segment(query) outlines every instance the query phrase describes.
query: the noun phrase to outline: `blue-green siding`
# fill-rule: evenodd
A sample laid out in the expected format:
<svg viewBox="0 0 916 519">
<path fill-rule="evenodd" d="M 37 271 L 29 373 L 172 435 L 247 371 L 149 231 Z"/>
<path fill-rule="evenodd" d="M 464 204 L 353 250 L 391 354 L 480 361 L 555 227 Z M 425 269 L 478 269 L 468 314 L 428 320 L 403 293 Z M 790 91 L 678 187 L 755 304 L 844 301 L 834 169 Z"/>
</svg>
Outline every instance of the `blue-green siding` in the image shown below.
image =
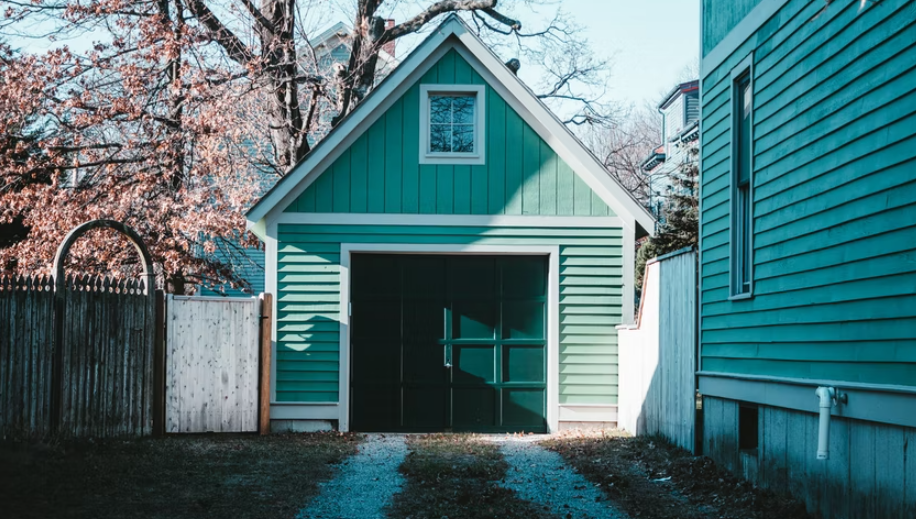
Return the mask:
<svg viewBox="0 0 916 519">
<path fill-rule="evenodd" d="M 702 42 L 704 56 L 726 37 L 729 32 L 759 4 L 762 0 L 702 0 L 703 12 L 703 21 Z"/>
<path fill-rule="evenodd" d="M 702 369 L 708 371 L 916 386 L 916 9 L 910 0 L 887 0 L 859 9 L 859 2 L 818 2 L 792 0 L 731 56 L 702 80 L 702 324 Z M 729 277 L 731 70 L 753 50 L 754 92 L 754 298 L 743 301 L 729 301 Z"/>
<path fill-rule="evenodd" d="M 340 243 L 357 243 L 525 245 L 558 245 L 560 249 L 560 404 L 617 404 L 617 336 L 615 326 L 621 322 L 622 306 L 623 228 L 531 228 L 407 226 L 309 225 L 279 224 L 278 272 L 276 400 L 280 402 L 334 402 L 338 401 L 340 282 Z"/>
<path fill-rule="evenodd" d="M 486 85 L 486 159 L 484 165 L 419 165 L 420 99 L 420 84 L 487 84 L 456 51 L 451 50 L 414 84 L 311 185 L 287 208 L 286 212 L 468 214 L 615 216 L 613 212 L 585 183 L 490 86 Z"/>
</svg>

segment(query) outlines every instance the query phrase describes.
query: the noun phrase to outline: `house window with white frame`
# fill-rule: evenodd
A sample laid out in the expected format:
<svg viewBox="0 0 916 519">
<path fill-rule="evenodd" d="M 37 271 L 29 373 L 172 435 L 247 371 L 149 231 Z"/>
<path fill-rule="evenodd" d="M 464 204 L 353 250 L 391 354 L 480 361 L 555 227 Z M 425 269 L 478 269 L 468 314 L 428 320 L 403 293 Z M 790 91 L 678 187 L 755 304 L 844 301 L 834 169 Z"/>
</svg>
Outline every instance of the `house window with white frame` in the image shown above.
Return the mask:
<svg viewBox="0 0 916 519">
<path fill-rule="evenodd" d="M 483 85 L 421 85 L 420 164 L 484 164 L 485 101 Z"/>
<path fill-rule="evenodd" d="M 732 84 L 733 116 L 733 133 L 732 146 L 733 162 L 732 185 L 732 236 L 731 251 L 732 295 L 736 297 L 748 297 L 752 294 L 753 266 L 753 157 L 752 134 L 753 97 L 751 75 L 751 70 L 747 68 L 735 76 Z"/>
</svg>

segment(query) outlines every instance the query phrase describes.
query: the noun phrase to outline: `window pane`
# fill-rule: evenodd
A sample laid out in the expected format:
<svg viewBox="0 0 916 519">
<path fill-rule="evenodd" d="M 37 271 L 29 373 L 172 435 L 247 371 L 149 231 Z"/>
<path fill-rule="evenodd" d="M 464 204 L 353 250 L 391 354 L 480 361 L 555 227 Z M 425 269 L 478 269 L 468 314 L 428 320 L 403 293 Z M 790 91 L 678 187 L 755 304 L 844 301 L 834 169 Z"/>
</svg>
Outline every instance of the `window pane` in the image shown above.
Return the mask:
<svg viewBox="0 0 916 519">
<path fill-rule="evenodd" d="M 749 291 L 750 269 L 750 249 L 751 245 L 750 238 L 751 233 L 750 224 L 751 220 L 750 199 L 750 187 L 746 185 L 738 189 L 737 194 L 737 219 L 738 231 L 736 236 L 737 276 L 737 288 L 739 293 L 745 293 Z"/>
<path fill-rule="evenodd" d="M 430 152 L 451 152 L 451 143 L 452 137 L 451 126 L 449 125 L 432 124 L 430 127 Z"/>
<path fill-rule="evenodd" d="M 451 122 L 451 102 L 452 98 L 447 96 L 430 96 L 430 122 L 433 124 L 445 124 Z"/>
<path fill-rule="evenodd" d="M 454 125 L 452 129 L 453 137 L 452 152 L 469 153 L 474 151 L 474 130 L 473 125 Z"/>
<path fill-rule="evenodd" d="M 453 122 L 457 124 L 473 124 L 474 120 L 474 114 L 475 98 L 471 96 L 461 96 L 453 98 L 452 106 L 453 108 Z"/>
</svg>

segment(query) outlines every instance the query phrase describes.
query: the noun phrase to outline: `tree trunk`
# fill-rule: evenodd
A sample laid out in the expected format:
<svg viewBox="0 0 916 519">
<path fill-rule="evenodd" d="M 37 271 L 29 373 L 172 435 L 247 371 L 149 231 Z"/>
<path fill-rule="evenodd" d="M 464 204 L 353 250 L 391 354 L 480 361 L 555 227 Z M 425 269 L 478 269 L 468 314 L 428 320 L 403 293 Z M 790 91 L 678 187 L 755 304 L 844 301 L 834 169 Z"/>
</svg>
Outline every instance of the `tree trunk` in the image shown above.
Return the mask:
<svg viewBox="0 0 916 519">
<path fill-rule="evenodd" d="M 257 25 L 262 47 L 262 58 L 267 69 L 267 77 L 271 90 L 268 112 L 270 120 L 272 139 L 276 148 L 278 166 L 282 171 L 289 172 L 309 150 L 307 135 L 308 129 L 304 127 L 296 78 L 298 70 L 296 49 L 294 39 L 295 17 L 295 0 L 263 0 L 261 11 L 269 22 L 269 26 Z"/>
</svg>

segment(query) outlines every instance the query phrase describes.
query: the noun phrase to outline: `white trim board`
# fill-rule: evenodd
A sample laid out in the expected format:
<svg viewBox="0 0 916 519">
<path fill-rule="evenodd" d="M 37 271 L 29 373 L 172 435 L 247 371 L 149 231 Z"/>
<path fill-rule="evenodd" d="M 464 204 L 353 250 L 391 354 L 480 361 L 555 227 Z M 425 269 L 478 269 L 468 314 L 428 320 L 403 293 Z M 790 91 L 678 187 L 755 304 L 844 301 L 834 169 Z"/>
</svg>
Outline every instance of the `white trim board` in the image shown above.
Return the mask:
<svg viewBox="0 0 916 519">
<path fill-rule="evenodd" d="M 559 263 L 560 250 L 559 246 L 517 246 L 437 244 L 364 244 L 342 243 L 340 262 L 340 301 L 339 386 L 339 412 L 337 416 L 340 431 L 350 431 L 349 417 L 350 397 L 349 393 L 350 363 L 349 318 L 350 288 L 350 265 L 352 253 L 460 254 L 548 255 L 548 319 L 547 342 L 547 424 L 549 433 L 558 431 L 559 417 Z"/>
<path fill-rule="evenodd" d="M 916 427 L 916 387 L 878 385 L 825 380 L 814 380 L 774 377 L 698 372 L 700 395 L 791 409 L 813 413 L 818 413 L 818 401 L 814 390 L 821 386 L 836 387 L 839 391 L 848 395 L 848 403 L 830 409 L 833 416 L 911 427 Z"/>
<path fill-rule="evenodd" d="M 337 403 L 304 404 L 298 403 L 292 404 L 276 403 L 272 403 L 270 411 L 270 420 L 336 420 L 339 415 L 339 407 Z"/>
<path fill-rule="evenodd" d="M 524 216 L 502 215 L 450 215 L 428 214 L 352 213 L 282 213 L 272 222 L 276 224 L 351 225 L 457 226 L 490 227 L 546 227 L 591 228 L 624 228 L 624 221 L 618 217 L 564 216 Z"/>
<path fill-rule="evenodd" d="M 654 218 L 615 180 L 609 175 L 601 163 L 570 131 L 502 62 L 457 16 L 451 15 L 399 66 L 322 142 L 298 165 L 264 196 L 247 214 L 249 228 L 259 236 L 265 232 L 265 227 L 274 219 L 300 194 L 357 138 L 420 77 L 449 50 L 456 49 L 471 65 L 570 166 L 628 226 L 634 230 L 637 223 L 648 233 L 654 233 Z"/>
<path fill-rule="evenodd" d="M 700 49 L 701 60 L 700 65 L 700 77 L 701 81 L 723 63 L 737 49 L 748 39 L 756 36 L 757 31 L 790 0 L 762 0 L 757 6 L 734 27 L 730 31 L 709 53 L 703 56 L 702 52 L 704 45 L 702 41 L 705 27 L 705 22 L 701 8 Z"/>
</svg>

